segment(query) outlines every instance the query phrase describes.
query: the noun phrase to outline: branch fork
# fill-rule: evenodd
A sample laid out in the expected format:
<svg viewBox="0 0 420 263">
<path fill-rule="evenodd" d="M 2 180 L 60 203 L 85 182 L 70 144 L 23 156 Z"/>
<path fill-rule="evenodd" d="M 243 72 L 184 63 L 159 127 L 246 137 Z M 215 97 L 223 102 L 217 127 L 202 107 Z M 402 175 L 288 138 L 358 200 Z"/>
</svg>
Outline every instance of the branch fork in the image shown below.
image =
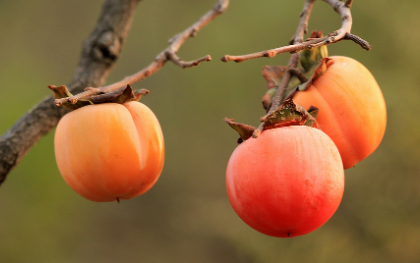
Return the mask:
<svg viewBox="0 0 420 263">
<path fill-rule="evenodd" d="M 303 36 L 307 31 L 308 20 L 315 0 L 306 0 L 304 8 L 301 14 L 301 21 L 297 31 L 290 44 L 290 45 L 250 54 L 237 56 L 226 55 L 221 58 L 222 62 L 234 61 L 239 63 L 251 59 L 266 57 L 271 58 L 279 54 L 286 53 L 295 53 L 306 49 L 310 49 L 338 42 L 342 40 L 351 40 L 366 50 L 372 49 L 368 42 L 357 36 L 350 33 L 352 25 L 352 18 L 350 8 L 352 4 L 352 0 L 347 0 L 345 3 L 338 0 L 322 0 L 332 6 L 335 11 L 340 14 L 342 23 L 341 28 L 321 38 L 313 38 L 303 41 Z"/>
<path fill-rule="evenodd" d="M 169 59 L 181 68 L 193 67 L 210 60 L 210 55 L 191 62 L 183 62 L 176 54 L 179 49 L 188 38 L 196 35 L 207 24 L 225 11 L 229 4 L 229 0 L 218 0 L 211 10 L 202 17 L 193 25 L 170 40 L 169 47 L 159 54 L 149 66 L 138 72 L 116 83 L 101 87 L 119 56 L 127 35 L 137 5 L 140 0 L 105 0 L 100 17 L 94 30 L 84 44 L 80 61 L 72 80 L 68 85 L 70 91 L 75 93 L 82 92 L 74 96 L 69 95 L 64 98 L 60 97 L 54 101 L 51 96 L 37 105 L 19 120 L 4 134 L 0 138 L 0 185 L 4 182 L 8 173 L 18 164 L 39 139 L 55 127 L 62 116 L 69 111 L 54 105 L 62 105 L 67 103 L 75 107 L 82 101 L 89 103 L 89 98 L 102 94 L 107 94 L 126 86 L 142 80 L 152 75 L 162 68 Z"/>
<path fill-rule="evenodd" d="M 326 48 L 324 46 L 343 40 L 351 40 L 366 50 L 372 49 L 368 42 L 357 36 L 350 33 L 352 25 L 352 18 L 350 10 L 353 0 L 347 0 L 343 3 L 339 0 L 322 0 L 331 6 L 341 17 L 341 27 L 337 30 L 322 38 L 322 32 L 315 32 L 310 38 L 305 41 L 303 39 L 307 31 L 309 19 L 315 0 L 306 0 L 302 11 L 300 15 L 300 21 L 295 34 L 289 44 L 289 45 L 273 49 L 240 56 L 225 55 L 220 59 L 225 62 L 231 61 L 240 62 L 251 59 L 265 57 L 273 57 L 279 54 L 288 52 L 292 54 L 286 68 L 282 67 L 282 74 L 267 72 L 267 67 L 263 68 L 263 75 L 268 82 L 269 90 L 263 97 L 263 107 L 267 110 L 267 114 L 261 118 L 259 127 L 253 130 L 252 137 L 256 138 L 265 129 L 268 124 L 267 119 L 278 111 L 286 101 L 291 101 L 291 95 L 285 100 L 286 91 L 291 84 L 296 87 L 292 93 L 300 86 L 295 83 L 297 78 L 303 88 L 306 87 L 317 74 L 322 71 L 326 61 L 322 62 L 318 65 L 304 65 L 302 64 L 307 74 L 310 74 L 312 69 L 315 69 L 314 75 L 309 80 L 297 67 L 300 61 L 300 57 L 299 53 L 304 50 L 310 50 L 316 48 Z M 277 83 L 280 78 L 277 88 L 270 86 L 274 83 Z M 322 56 L 322 49 L 319 54 Z M 276 67 L 271 67 L 272 71 Z M 273 89 L 275 92 L 273 96 Z"/>
<path fill-rule="evenodd" d="M 74 104 L 81 100 L 87 100 L 92 96 L 112 92 L 128 85 L 131 85 L 144 79 L 152 75 L 158 71 L 165 65 L 167 61 L 171 61 L 176 65 L 183 69 L 197 66 L 203 62 L 211 61 L 211 56 L 207 55 L 196 60 L 184 62 L 177 54 L 178 51 L 188 38 L 196 36 L 196 35 L 200 30 L 226 10 L 229 4 L 229 0 L 219 0 L 210 11 L 209 11 L 191 26 L 182 32 L 176 35 L 169 40 L 169 46 L 156 56 L 155 60 L 145 68 L 138 72 L 130 76 L 125 77 L 123 80 L 103 87 L 97 88 L 89 87 L 83 92 L 71 97 L 56 99 L 54 103 L 58 106 L 68 103 Z"/>
</svg>

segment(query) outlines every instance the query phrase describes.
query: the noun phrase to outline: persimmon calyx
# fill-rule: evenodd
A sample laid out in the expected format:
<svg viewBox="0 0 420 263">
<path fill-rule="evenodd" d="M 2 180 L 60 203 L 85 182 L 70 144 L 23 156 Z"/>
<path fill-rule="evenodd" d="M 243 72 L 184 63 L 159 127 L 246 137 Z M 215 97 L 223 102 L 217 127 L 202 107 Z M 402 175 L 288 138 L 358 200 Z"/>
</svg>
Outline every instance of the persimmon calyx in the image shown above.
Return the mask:
<svg viewBox="0 0 420 263">
<path fill-rule="evenodd" d="M 264 66 L 262 70 L 262 74 L 267 83 L 268 90 L 264 96 L 262 101 L 264 109 L 268 110 L 271 105 L 272 99 L 286 71 L 290 71 L 292 75 L 287 87 L 285 94 L 289 94 L 295 92 L 294 88 L 299 87 L 299 90 L 304 90 L 308 88 L 312 82 L 314 80 L 323 74 L 327 70 L 328 56 L 328 51 L 326 46 L 321 46 L 301 51 L 299 57 L 302 68 L 290 68 L 283 66 Z M 321 31 L 313 31 L 309 40 L 313 38 L 320 38 L 323 36 Z"/>
<path fill-rule="evenodd" d="M 80 99 L 70 93 L 65 85 L 59 86 L 49 85 L 48 88 L 52 90 L 54 94 L 55 100 L 66 98 L 68 98 L 68 100 L 64 102 L 56 103 L 56 106 L 67 108 L 71 110 L 75 110 L 82 107 L 89 105 L 95 104 L 110 103 L 117 103 L 122 104 L 129 101 L 139 101 L 143 95 L 148 95 L 149 91 L 145 89 L 137 90 L 133 90 L 131 86 L 128 84 L 114 91 L 107 93 L 99 92 L 97 88 L 87 88 L 85 91 L 93 90 L 98 91 L 91 96 L 86 99 Z"/>
<path fill-rule="evenodd" d="M 252 137 L 256 138 L 264 130 L 294 125 L 303 125 L 312 127 L 316 122 L 316 118 L 318 114 L 319 109 L 313 106 L 306 110 L 302 107 L 298 105 L 290 98 L 282 103 L 277 110 L 265 116 L 260 119 L 261 124 L 258 128 L 245 124 L 234 122 L 233 119 L 224 118 L 224 121 L 228 123 L 233 129 L 239 133 L 240 137 L 237 143 L 241 143 Z"/>
<path fill-rule="evenodd" d="M 311 107 L 310 110 L 311 112 L 306 111 L 304 108 L 294 103 L 293 99 L 286 99 L 282 103 L 277 110 L 261 118 L 261 120 L 264 124 L 264 130 L 281 127 L 293 125 L 298 125 L 313 126 L 316 121 L 316 117 L 319 111 L 316 107 Z"/>
<path fill-rule="evenodd" d="M 234 122 L 234 120 L 226 117 L 222 120 L 229 124 L 230 127 L 237 131 L 240 136 L 240 137 L 237 142 L 240 144 L 241 143 L 244 141 L 245 141 L 251 137 L 253 133 L 256 128 L 250 125 Z"/>
<path fill-rule="evenodd" d="M 312 84 L 313 81 L 319 77 L 322 76 L 323 73 L 325 73 L 328 67 L 332 61 L 332 59 L 325 57 L 327 58 L 322 58 L 317 65 L 312 67 L 309 72 L 306 73 L 306 75 L 310 76 L 310 77 L 307 82 L 300 84 L 298 87 L 299 90 L 304 91 L 308 89 Z"/>
<path fill-rule="evenodd" d="M 149 91 L 145 89 L 139 90 L 134 91 L 131 86 L 128 83 L 127 85 L 120 88 L 114 91 L 107 93 L 96 95 L 91 97 L 90 100 L 94 103 L 92 104 L 111 103 L 115 103 L 122 104 L 129 101 L 139 101 L 142 96 L 142 95 L 146 95 L 150 92 Z"/>
<path fill-rule="evenodd" d="M 317 46 L 319 47 L 314 47 L 310 49 L 306 49 L 300 52 L 300 62 L 305 72 L 310 72 L 312 69 L 317 67 L 322 58 L 324 58 L 328 57 L 328 50 L 326 46 Z M 323 36 L 322 31 L 312 31 L 310 38 L 308 40 L 315 38 L 322 38 Z"/>
<path fill-rule="evenodd" d="M 74 96 L 69 92 L 69 91 L 65 85 L 57 86 L 53 85 L 49 85 L 48 88 L 53 92 L 55 100 L 56 99 L 66 98 L 68 97 L 70 98 Z M 71 110 L 75 110 L 84 106 L 94 104 L 87 100 L 79 100 L 75 103 L 73 103 L 69 101 L 58 105 L 57 103 L 56 106 L 60 106 Z"/>
<path fill-rule="evenodd" d="M 291 70 L 285 66 L 264 66 L 262 69 L 262 74 L 267 82 L 267 93 L 263 96 L 262 103 L 265 110 L 268 111 L 270 107 L 274 96 L 280 83 L 283 78 L 286 71 Z M 288 85 L 287 90 L 290 90 L 299 85 L 301 81 L 298 76 L 297 77 L 294 73 Z M 301 71 L 297 69 L 299 72 Z"/>
</svg>

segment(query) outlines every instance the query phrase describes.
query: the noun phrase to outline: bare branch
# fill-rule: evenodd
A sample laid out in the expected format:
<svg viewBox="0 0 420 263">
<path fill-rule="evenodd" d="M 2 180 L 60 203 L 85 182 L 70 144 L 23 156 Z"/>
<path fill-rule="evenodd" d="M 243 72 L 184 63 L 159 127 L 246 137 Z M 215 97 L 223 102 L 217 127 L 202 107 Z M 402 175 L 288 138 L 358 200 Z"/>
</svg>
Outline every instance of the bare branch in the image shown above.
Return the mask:
<svg viewBox="0 0 420 263">
<path fill-rule="evenodd" d="M 212 58 L 207 56 L 191 62 L 184 62 L 175 55 L 186 39 L 193 36 L 212 20 L 227 9 L 230 0 L 219 0 L 209 12 L 188 29 L 171 39 L 170 46 L 158 55 L 155 60 L 146 68 L 131 76 L 125 78 L 121 81 L 101 88 L 93 88 L 101 86 L 112 69 L 122 50 L 134 13 L 136 5 L 141 0 L 106 0 L 96 27 L 84 44 L 80 61 L 72 80 L 67 86 L 72 93 L 82 93 L 71 101 L 91 96 L 110 92 L 124 86 L 141 80 L 153 74 L 163 67 L 168 60 L 172 60 L 176 64 L 182 67 L 193 67 L 204 61 L 208 61 Z M 7 175 L 22 159 L 34 144 L 56 126 L 61 117 L 69 111 L 65 109 L 54 105 L 62 102 L 56 101 L 50 96 L 36 106 L 15 123 L 12 128 L 0 137 L 0 185 L 4 181 Z M 87 87 L 87 92 L 82 92 Z"/>
<path fill-rule="evenodd" d="M 315 47 L 327 45 L 346 39 L 352 40 L 366 50 L 370 50 L 370 46 L 368 42 L 357 36 L 350 33 L 352 25 L 352 18 L 350 8 L 352 4 L 352 0 L 347 0 L 346 2 L 342 2 L 339 0 L 323 0 L 332 6 L 336 12 L 340 14 L 342 22 L 341 28 L 331 33 L 324 37 L 311 39 L 303 42 L 303 36 L 306 31 L 308 20 L 301 19 L 297 32 L 301 32 L 299 36 L 295 36 L 292 41 L 291 45 L 281 47 L 268 50 L 245 55 L 237 56 L 226 55 L 220 59 L 225 62 L 229 61 L 242 62 L 251 59 L 265 57 L 273 57 L 279 54 L 286 53 L 294 53 L 306 49 L 310 49 Z M 310 12 L 306 15 L 307 10 L 311 10 L 315 0 L 307 0 L 305 3 L 304 10 L 302 13 L 302 18 L 309 19 Z"/>
<path fill-rule="evenodd" d="M 316 0 L 306 0 L 301 15 L 300 14 L 301 19 L 295 34 L 290 44 L 294 44 L 301 43 L 304 41 L 304 36 L 308 31 L 308 26 L 309 18 L 311 14 L 313 6 Z"/>
<path fill-rule="evenodd" d="M 170 53 L 168 53 L 168 58 L 177 65 L 184 69 L 187 68 L 194 67 L 198 65 L 203 62 L 207 61 L 211 61 L 212 59 L 210 55 L 208 55 L 199 59 L 195 60 L 196 61 L 185 62 L 174 53 L 172 52 Z"/>
<path fill-rule="evenodd" d="M 94 30 L 84 44 L 80 61 L 77 67 L 72 80 L 68 85 L 71 92 L 81 92 L 87 86 L 101 86 L 110 72 L 119 56 L 127 35 L 135 10 L 135 8 L 139 0 L 106 0 L 103 6 L 101 14 L 97 24 Z M 59 120 L 68 110 L 61 108 L 55 107 L 53 97 L 50 96 L 36 106 L 13 125 L 5 134 L 0 137 L 0 184 L 4 181 L 10 170 L 18 164 L 33 145 L 43 136 L 56 126 Z"/>
<path fill-rule="evenodd" d="M 300 60 L 299 53 L 295 52 L 291 57 L 288 64 L 288 69 L 285 74 L 279 85 L 275 94 L 272 100 L 272 104 L 267 114 L 269 114 L 276 110 L 281 104 L 285 95 L 286 90 L 292 77 L 293 72 L 294 71 L 290 69 L 296 68 Z M 313 0 L 306 0 L 303 9 L 300 22 L 296 32 L 293 38 L 294 42 L 293 45 L 298 45 L 302 42 L 304 35 L 305 31 L 307 27 L 310 15 L 315 1 Z"/>
<path fill-rule="evenodd" d="M 323 0 L 332 6 L 336 12 L 340 14 L 342 22 L 342 24 L 341 28 L 337 31 L 336 31 L 334 35 L 330 35 L 324 42 L 320 42 L 319 44 L 323 43 L 328 44 L 336 42 L 344 38 L 346 34 L 346 33 L 350 33 L 352 25 L 352 18 L 350 10 L 351 2 L 352 1 L 346 1 L 348 2 L 344 3 L 339 0 Z"/>
<path fill-rule="evenodd" d="M 343 40 L 351 40 L 362 47 L 364 49 L 369 51 L 370 49 L 371 51 L 371 47 L 369 43 L 358 36 L 350 33 L 346 33 L 345 38 L 344 36 Z"/>
<path fill-rule="evenodd" d="M 308 81 L 308 79 L 299 69 L 295 68 L 289 68 L 288 71 L 293 75 L 297 77 L 301 83 L 304 83 Z"/>
<path fill-rule="evenodd" d="M 193 67 L 204 61 L 209 61 L 212 59 L 209 55 L 191 62 L 183 62 L 176 54 L 180 48 L 188 38 L 193 37 L 204 27 L 227 9 L 230 0 L 219 0 L 210 11 L 209 11 L 190 27 L 175 36 L 169 40 L 169 46 L 159 54 L 151 64 L 144 69 L 130 76 L 126 77 L 120 81 L 104 87 L 98 88 L 87 88 L 86 91 L 71 97 L 54 100 L 57 106 L 67 102 L 74 103 L 81 99 L 86 99 L 94 95 L 111 92 L 123 86 L 140 81 L 152 75 L 158 71 L 170 60 L 182 68 Z"/>
<path fill-rule="evenodd" d="M 296 68 L 300 60 L 299 53 L 293 53 L 291 57 L 288 64 L 288 70 L 286 71 L 284 76 L 280 83 L 274 96 L 273 95 L 272 104 L 267 114 L 269 114 L 276 110 L 281 104 L 285 95 L 287 87 L 292 77 L 292 72 L 291 74 L 290 68 Z"/>
</svg>

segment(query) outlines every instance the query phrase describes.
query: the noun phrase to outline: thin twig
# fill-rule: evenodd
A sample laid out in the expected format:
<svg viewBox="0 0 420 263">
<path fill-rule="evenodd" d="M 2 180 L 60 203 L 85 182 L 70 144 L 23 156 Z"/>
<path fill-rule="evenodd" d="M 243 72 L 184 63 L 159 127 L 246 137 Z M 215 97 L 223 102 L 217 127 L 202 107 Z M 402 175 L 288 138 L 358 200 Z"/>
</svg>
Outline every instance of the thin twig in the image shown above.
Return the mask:
<svg viewBox="0 0 420 263">
<path fill-rule="evenodd" d="M 71 97 L 54 100 L 57 106 L 67 102 L 74 103 L 81 99 L 86 99 L 94 95 L 111 92 L 119 88 L 128 84 L 132 84 L 142 80 L 152 75 L 158 71 L 170 60 L 182 68 L 192 67 L 196 66 L 202 62 L 211 60 L 211 57 L 208 55 L 202 58 L 189 62 L 183 62 L 176 54 L 180 48 L 188 38 L 193 37 L 205 26 L 225 11 L 229 4 L 229 0 L 218 0 L 218 2 L 214 5 L 210 11 L 209 11 L 190 27 L 175 36 L 169 40 L 169 46 L 159 54 L 157 56 L 153 62 L 148 66 L 140 71 L 130 76 L 125 77 L 123 80 L 104 87 L 96 88 L 88 88 L 83 92 Z"/>
<path fill-rule="evenodd" d="M 225 62 L 231 61 L 242 62 L 246 60 L 264 57 L 273 57 L 279 54 L 286 53 L 294 53 L 306 49 L 311 49 L 315 47 L 327 45 L 346 39 L 352 40 L 366 50 L 370 50 L 370 46 L 368 42 L 357 36 L 350 33 L 352 25 L 352 18 L 350 8 L 352 4 L 352 0 L 347 0 L 346 2 L 342 2 L 339 0 L 323 0 L 332 6 L 336 12 L 340 14 L 342 22 L 341 28 L 331 33 L 324 37 L 311 39 L 306 41 L 297 41 L 293 38 L 294 42 L 290 45 L 254 53 L 245 55 L 237 56 L 226 55 L 220 59 Z M 305 15 L 306 10 L 310 10 L 309 5 L 312 6 L 315 0 L 309 0 L 305 2 L 304 10 L 302 13 L 302 17 L 310 17 Z M 298 29 L 299 32 L 305 33 L 307 26 L 307 21 L 304 23 L 302 19 Z"/>
<path fill-rule="evenodd" d="M 308 81 L 308 79 L 299 69 L 295 68 L 289 68 L 288 71 L 293 75 L 298 78 L 301 83 L 304 83 Z"/>
<path fill-rule="evenodd" d="M 295 50 L 291 57 L 287 66 L 287 69 L 278 87 L 274 96 L 273 96 L 271 105 L 266 115 L 267 116 L 276 110 L 281 104 L 285 95 L 286 90 L 289 83 L 300 60 L 299 53 L 300 50 Z M 309 19 L 315 0 L 306 0 L 304 5 L 303 10 L 300 16 L 301 18 L 297 29 L 291 41 L 292 46 L 297 45 L 303 41 L 304 34 L 307 30 L 308 23 Z M 256 138 L 260 135 L 264 128 L 265 124 L 263 121 L 264 117 L 262 117 L 259 127 L 255 129 L 252 136 Z"/>
<path fill-rule="evenodd" d="M 281 104 L 285 95 L 286 90 L 292 77 L 292 73 L 289 69 L 296 68 L 300 60 L 299 53 L 297 52 L 292 54 L 288 64 L 288 69 L 285 74 L 279 85 L 275 94 L 272 100 L 272 104 L 268 113 L 269 114 L 276 110 Z M 308 25 L 309 18 L 314 4 L 315 0 L 306 0 L 303 9 L 300 22 L 293 38 L 294 45 L 299 45 L 303 40 L 306 29 Z"/>
<path fill-rule="evenodd" d="M 362 47 L 364 49 L 368 51 L 371 50 L 371 47 L 369 43 L 358 36 L 350 33 L 346 33 L 345 38 L 344 36 L 343 40 L 351 40 Z"/>
<path fill-rule="evenodd" d="M 290 70 L 287 70 L 284 76 L 279 85 L 275 94 L 272 99 L 272 103 L 270 109 L 267 114 L 269 114 L 276 110 L 281 104 L 285 95 L 287 87 L 293 75 L 292 74 Z M 299 53 L 296 53 L 292 54 L 288 64 L 288 69 L 292 68 L 296 68 L 300 60 Z"/>
<path fill-rule="evenodd" d="M 295 44 L 302 43 L 304 40 L 304 36 L 308 31 L 307 27 L 308 29 L 309 18 L 311 14 L 313 6 L 316 0 L 306 0 L 301 15 L 300 14 L 301 19 L 295 34 L 290 44 Z"/>
<path fill-rule="evenodd" d="M 169 59 L 173 62 L 180 67 L 184 69 L 187 68 L 194 67 L 203 62 L 207 61 L 211 61 L 211 56 L 209 55 L 206 56 L 196 60 L 195 61 L 185 62 L 180 58 L 175 54 L 177 53 L 170 52 L 172 53 L 168 53 Z"/>
</svg>

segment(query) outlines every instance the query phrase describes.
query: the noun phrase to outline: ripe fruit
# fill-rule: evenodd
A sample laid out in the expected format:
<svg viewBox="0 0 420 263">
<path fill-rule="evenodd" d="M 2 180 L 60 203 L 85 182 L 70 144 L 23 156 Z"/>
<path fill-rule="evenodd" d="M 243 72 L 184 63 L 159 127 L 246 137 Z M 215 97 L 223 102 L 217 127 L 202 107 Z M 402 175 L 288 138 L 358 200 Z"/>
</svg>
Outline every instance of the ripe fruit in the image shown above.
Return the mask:
<svg viewBox="0 0 420 263">
<path fill-rule="evenodd" d="M 150 109 L 140 102 L 131 101 L 123 104 L 108 103 L 86 106 L 69 113 L 62 118 L 57 127 L 55 135 L 55 156 L 60 173 L 68 185 L 79 194 L 88 199 L 100 202 L 133 198 L 146 192 L 155 184 L 163 168 L 164 158 L 164 145 L 162 132 L 158 120 Z"/>
<path fill-rule="evenodd" d="M 342 157 L 344 168 L 347 169 L 352 167 L 375 151 L 379 145 L 384 135 L 386 124 L 386 108 L 384 99 L 381 91 L 376 81 L 372 75 L 362 64 L 351 58 L 338 57 L 331 57 L 327 64 L 327 70 L 320 76 L 314 79 L 311 86 L 305 91 L 297 91 L 293 98 L 297 104 L 307 109 L 312 105 L 320 109 L 317 119 L 317 126 L 329 136 L 335 143 Z"/>
<path fill-rule="evenodd" d="M 286 126 L 286 127 L 270 129 L 263 131 L 258 138 L 251 138 L 240 144 L 235 150 L 229 160 L 226 175 L 227 191 L 230 202 L 235 211 L 243 221 L 256 230 L 268 235 L 278 237 L 293 237 L 303 235 L 314 231 L 326 222 L 335 212 L 341 201 L 344 189 L 344 172 L 342 162 L 337 148 L 328 136 L 320 130 L 306 126 Z"/>
</svg>

